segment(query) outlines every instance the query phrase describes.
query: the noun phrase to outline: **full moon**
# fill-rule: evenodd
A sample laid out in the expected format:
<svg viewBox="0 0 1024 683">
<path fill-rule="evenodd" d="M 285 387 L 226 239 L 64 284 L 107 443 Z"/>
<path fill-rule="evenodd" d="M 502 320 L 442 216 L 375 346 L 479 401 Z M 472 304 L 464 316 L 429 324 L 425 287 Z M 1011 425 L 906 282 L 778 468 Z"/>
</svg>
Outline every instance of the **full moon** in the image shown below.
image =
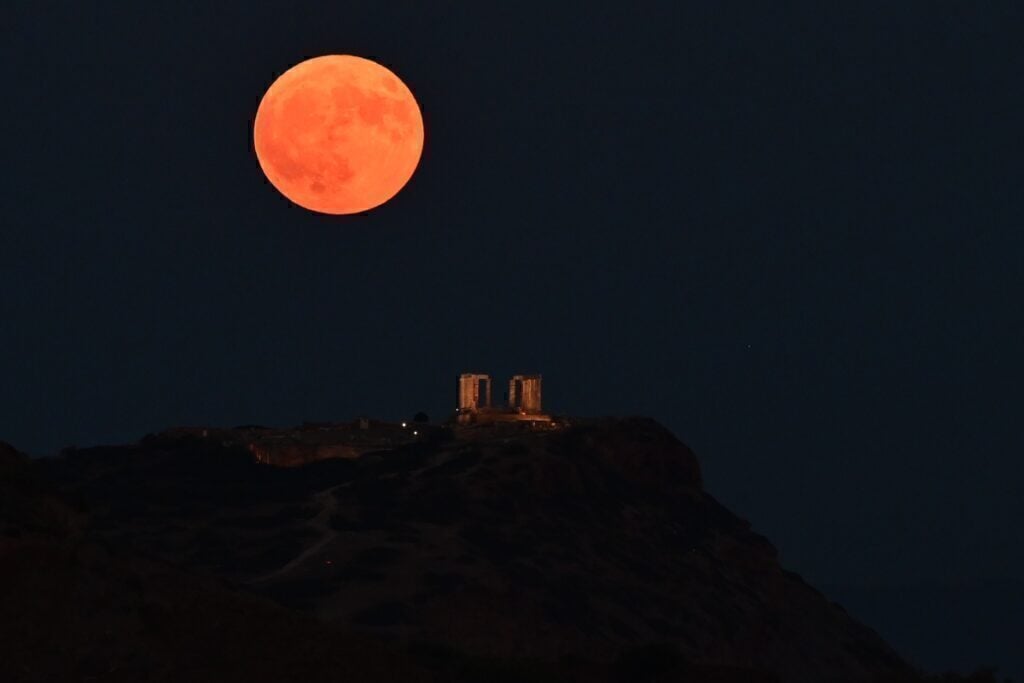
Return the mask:
<svg viewBox="0 0 1024 683">
<path fill-rule="evenodd" d="M 329 55 L 306 60 L 283 73 L 268 89 L 257 110 L 254 126 L 254 147 L 260 165 L 271 184 L 289 200 L 307 209 L 326 214 L 350 214 L 366 211 L 387 202 L 405 186 L 420 160 L 424 137 L 423 121 L 417 102 L 409 89 L 392 71 L 370 60 L 350 55 Z"/>
</svg>

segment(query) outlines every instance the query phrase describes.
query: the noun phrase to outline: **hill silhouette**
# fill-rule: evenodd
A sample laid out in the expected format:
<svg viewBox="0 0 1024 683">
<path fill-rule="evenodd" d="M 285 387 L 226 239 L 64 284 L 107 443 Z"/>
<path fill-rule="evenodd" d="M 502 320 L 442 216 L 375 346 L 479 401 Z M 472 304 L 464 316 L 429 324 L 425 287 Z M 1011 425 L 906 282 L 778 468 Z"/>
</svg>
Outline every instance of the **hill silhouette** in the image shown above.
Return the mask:
<svg viewBox="0 0 1024 683">
<path fill-rule="evenodd" d="M 335 680 L 343 671 L 350 680 L 464 680 L 923 681 L 879 636 L 778 563 L 774 546 L 704 492 L 695 454 L 653 420 L 636 418 L 575 421 L 570 428 L 538 432 L 501 428 L 422 428 L 419 438 L 355 458 L 323 459 L 287 469 L 257 463 L 242 439 L 168 431 L 133 444 L 70 451 L 32 464 L 10 448 L 0 450 L 0 491 L 3 503 L 0 574 L 4 680 Z"/>
</svg>

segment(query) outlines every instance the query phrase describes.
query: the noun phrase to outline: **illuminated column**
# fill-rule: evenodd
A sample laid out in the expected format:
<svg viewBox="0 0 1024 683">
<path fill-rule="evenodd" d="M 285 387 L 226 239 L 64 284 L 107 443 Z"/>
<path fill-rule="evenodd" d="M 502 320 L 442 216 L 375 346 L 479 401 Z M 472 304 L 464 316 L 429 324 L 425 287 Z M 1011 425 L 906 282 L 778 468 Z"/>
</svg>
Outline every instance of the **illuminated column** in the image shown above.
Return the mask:
<svg viewBox="0 0 1024 683">
<path fill-rule="evenodd" d="M 460 376 L 458 406 L 460 411 L 476 409 L 476 400 L 475 393 L 476 383 L 474 375 L 465 373 Z"/>
<path fill-rule="evenodd" d="M 541 413 L 541 375 L 514 375 L 510 381 L 509 386 L 509 407 L 528 413 Z"/>
<path fill-rule="evenodd" d="M 522 377 L 522 398 L 521 402 L 523 410 L 528 413 L 541 413 L 541 375 L 531 375 Z"/>
<path fill-rule="evenodd" d="M 459 397 L 458 406 L 460 411 L 475 411 L 484 406 L 490 406 L 491 398 L 491 385 L 490 378 L 487 374 L 463 373 L 459 379 Z M 480 383 L 484 383 L 483 397 L 481 397 Z"/>
</svg>

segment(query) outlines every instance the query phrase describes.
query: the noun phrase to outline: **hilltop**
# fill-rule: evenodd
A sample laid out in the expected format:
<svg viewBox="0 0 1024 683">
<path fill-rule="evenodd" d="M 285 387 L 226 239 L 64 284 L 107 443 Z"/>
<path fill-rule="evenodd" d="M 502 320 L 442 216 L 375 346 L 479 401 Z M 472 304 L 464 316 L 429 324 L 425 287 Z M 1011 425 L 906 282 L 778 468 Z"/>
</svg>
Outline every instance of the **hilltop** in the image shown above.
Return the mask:
<svg viewBox="0 0 1024 683">
<path fill-rule="evenodd" d="M 181 673 L 152 653 L 170 652 L 161 634 L 174 634 L 179 652 L 222 648 L 199 658 L 222 678 L 236 656 L 262 644 L 243 667 L 247 680 L 289 680 L 266 672 L 294 669 L 327 677 L 341 664 L 330 643 L 360 660 L 365 680 L 386 680 L 400 669 L 403 680 L 454 680 L 507 673 L 505 680 L 709 680 L 854 681 L 916 680 L 912 671 L 882 639 L 796 575 L 780 567 L 773 545 L 703 490 L 697 458 L 685 445 L 651 419 L 574 420 L 543 430 L 498 425 L 465 427 L 368 425 L 354 431 L 335 425 L 307 425 L 282 435 L 262 428 L 170 430 L 127 445 L 76 450 L 32 464 L 12 455 L 0 459 L 0 476 L 34 480 L 30 501 L 7 530 L 2 550 L 20 563 L 5 562 L 4 586 L 22 585 L 46 597 L 68 582 L 93 587 L 70 596 L 81 603 L 74 619 L 60 611 L 69 603 L 50 604 L 50 620 L 75 623 L 67 641 L 85 640 L 117 670 L 145 670 L 157 661 L 170 678 Z M 318 447 L 287 447 L 289 468 L 260 463 L 252 445 L 276 440 Z M 99 641 L 82 610 L 118 635 Z M 320 658 L 321 668 L 300 665 L 300 653 Z M 124 638 L 141 654 L 125 664 Z M 28 524 L 50 508 L 49 524 Z M 40 618 L 31 627 L 44 634 L 48 620 Z M 200 635 L 186 633 L 188 623 L 201 623 Z M 357 454 L 348 450 L 356 437 L 365 443 Z"/>
</svg>

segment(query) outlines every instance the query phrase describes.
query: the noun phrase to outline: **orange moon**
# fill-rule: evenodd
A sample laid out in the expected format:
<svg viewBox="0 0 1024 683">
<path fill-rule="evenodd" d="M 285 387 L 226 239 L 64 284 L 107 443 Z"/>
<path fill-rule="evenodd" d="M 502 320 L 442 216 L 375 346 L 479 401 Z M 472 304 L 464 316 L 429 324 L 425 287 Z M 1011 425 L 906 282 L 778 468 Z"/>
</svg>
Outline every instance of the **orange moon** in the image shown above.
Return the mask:
<svg viewBox="0 0 1024 683">
<path fill-rule="evenodd" d="M 366 211 L 387 202 L 405 186 L 419 163 L 425 133 L 420 109 L 411 91 L 393 72 L 373 61 L 351 55 L 329 55 L 306 60 L 286 71 L 269 87 L 260 104 L 254 122 L 254 147 L 260 165 L 271 184 L 292 202 L 310 210 L 327 214 L 350 214 Z"/>
</svg>

